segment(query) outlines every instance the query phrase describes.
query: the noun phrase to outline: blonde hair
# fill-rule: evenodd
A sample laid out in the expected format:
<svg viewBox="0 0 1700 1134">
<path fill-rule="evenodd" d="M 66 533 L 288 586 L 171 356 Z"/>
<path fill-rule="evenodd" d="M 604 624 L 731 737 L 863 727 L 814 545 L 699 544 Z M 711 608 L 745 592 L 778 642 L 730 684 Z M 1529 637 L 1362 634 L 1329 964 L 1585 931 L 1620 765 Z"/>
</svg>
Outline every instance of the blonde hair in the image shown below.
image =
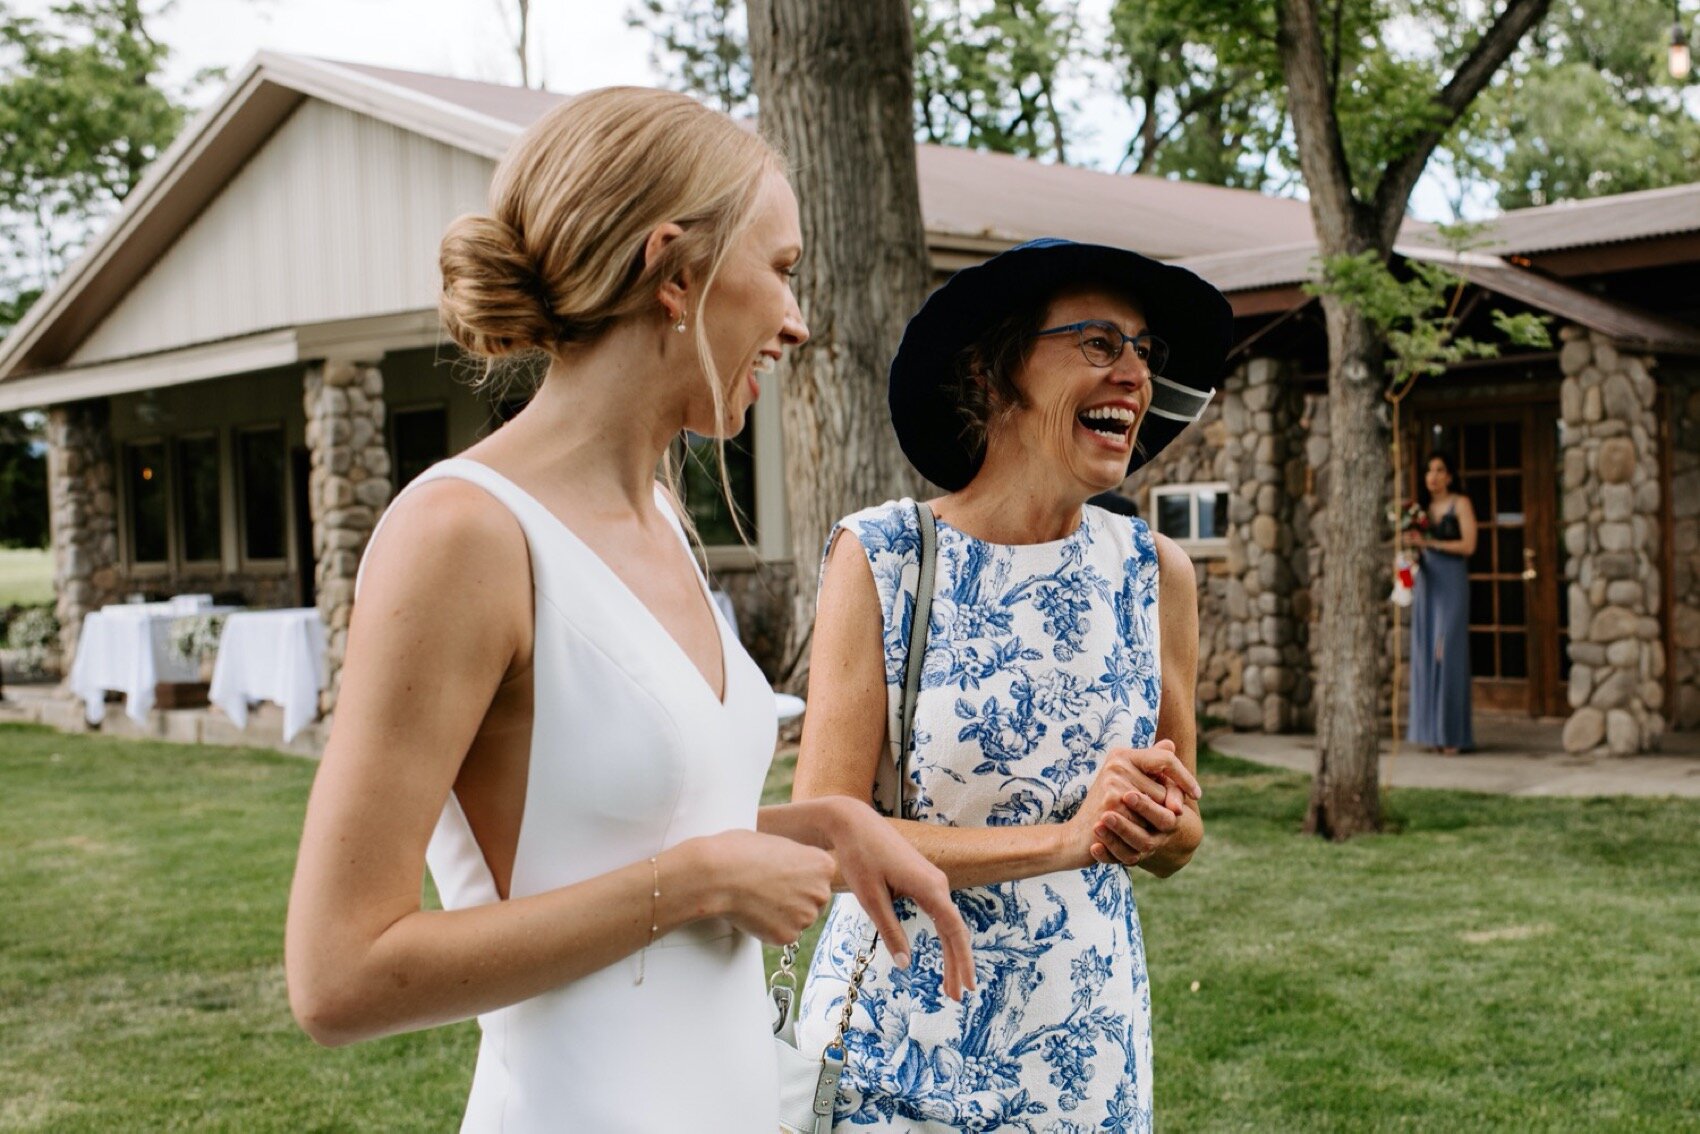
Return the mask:
<svg viewBox="0 0 1700 1134">
<path fill-rule="evenodd" d="M 723 395 L 700 313 L 730 245 L 751 220 L 762 179 L 771 171 L 786 172 L 781 156 L 752 131 L 683 94 L 636 87 L 610 87 L 575 96 L 544 115 L 517 140 L 495 170 L 487 214 L 465 214 L 449 224 L 438 257 L 444 282 L 438 308 L 446 331 L 467 353 L 488 361 L 481 384 L 490 384 L 502 359 L 544 356 L 559 359 L 574 346 L 593 342 L 618 320 L 656 310 L 656 288 L 688 268 L 701 283 L 695 303 L 695 346 L 719 418 L 724 412 Z M 645 263 L 644 246 L 653 229 L 670 221 L 684 229 L 653 262 Z M 730 504 L 722 448 L 721 481 Z M 671 467 L 664 480 L 677 491 Z"/>
</svg>

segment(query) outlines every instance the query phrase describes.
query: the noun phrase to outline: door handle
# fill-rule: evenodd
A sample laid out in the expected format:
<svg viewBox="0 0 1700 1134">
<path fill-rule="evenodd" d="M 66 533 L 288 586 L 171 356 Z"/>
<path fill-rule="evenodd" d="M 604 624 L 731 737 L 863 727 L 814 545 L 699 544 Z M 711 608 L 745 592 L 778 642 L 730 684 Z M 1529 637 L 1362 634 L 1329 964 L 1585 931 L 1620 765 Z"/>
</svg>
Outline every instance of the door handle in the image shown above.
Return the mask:
<svg viewBox="0 0 1700 1134">
<path fill-rule="evenodd" d="M 1534 565 L 1535 553 L 1532 548 L 1524 547 L 1523 552 L 1525 567 L 1522 573 L 1523 581 L 1535 581 L 1538 577 L 1538 573 Z"/>
</svg>

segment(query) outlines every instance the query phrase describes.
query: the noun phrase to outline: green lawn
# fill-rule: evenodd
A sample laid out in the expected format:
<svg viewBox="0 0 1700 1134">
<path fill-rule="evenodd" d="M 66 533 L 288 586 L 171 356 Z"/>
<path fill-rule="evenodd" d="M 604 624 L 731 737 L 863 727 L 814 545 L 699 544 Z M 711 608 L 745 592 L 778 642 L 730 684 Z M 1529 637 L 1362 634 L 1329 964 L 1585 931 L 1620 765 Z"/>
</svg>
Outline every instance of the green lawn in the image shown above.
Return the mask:
<svg viewBox="0 0 1700 1134">
<path fill-rule="evenodd" d="M 30 604 L 50 601 L 54 598 L 52 554 L 50 549 L 32 549 L 0 548 L 0 607 L 16 604 Z"/>
<path fill-rule="evenodd" d="M 1139 883 L 1155 994 L 1160 1130 L 1700 1130 L 1700 801 L 1535 800 L 1402 790 L 1391 797 L 1403 834 L 1330 847 L 1298 836 L 1305 781 L 1207 755 L 1204 764 L 1209 838 L 1194 864 L 1172 881 Z M 249 751 L 119 741 L 0 726 L 0 1130 L 449 1130 L 458 1122 L 477 1038 L 471 1024 L 329 1052 L 299 1036 L 287 1014 L 280 963 L 285 897 L 311 764 Z M 769 790 L 782 794 L 788 770 L 779 767 Z"/>
</svg>

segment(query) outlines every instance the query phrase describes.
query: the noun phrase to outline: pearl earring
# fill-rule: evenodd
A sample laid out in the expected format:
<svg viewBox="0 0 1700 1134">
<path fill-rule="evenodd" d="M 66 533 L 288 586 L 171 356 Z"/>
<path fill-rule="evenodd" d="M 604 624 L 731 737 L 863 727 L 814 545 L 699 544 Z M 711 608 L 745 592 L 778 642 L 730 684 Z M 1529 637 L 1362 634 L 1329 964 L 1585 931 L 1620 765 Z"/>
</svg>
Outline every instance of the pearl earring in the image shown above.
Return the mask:
<svg viewBox="0 0 1700 1134">
<path fill-rule="evenodd" d="M 686 317 L 683 309 L 680 310 L 677 321 L 673 326 L 673 330 L 678 333 L 683 334 L 686 330 Z"/>
</svg>

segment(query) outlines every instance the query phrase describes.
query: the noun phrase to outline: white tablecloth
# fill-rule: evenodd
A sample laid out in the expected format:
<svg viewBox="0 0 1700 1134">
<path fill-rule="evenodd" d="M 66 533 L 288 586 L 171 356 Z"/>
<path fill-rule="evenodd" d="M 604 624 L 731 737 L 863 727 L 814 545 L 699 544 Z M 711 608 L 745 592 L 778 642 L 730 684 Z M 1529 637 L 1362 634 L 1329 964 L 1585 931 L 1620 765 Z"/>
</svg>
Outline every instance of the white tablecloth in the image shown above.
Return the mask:
<svg viewBox="0 0 1700 1134">
<path fill-rule="evenodd" d="M 69 680 L 71 691 L 85 702 L 85 717 L 93 725 L 105 719 L 105 691 L 116 690 L 126 694 L 126 714 L 140 723 L 156 703 L 155 685 L 162 682 L 199 682 L 199 662 L 178 656 L 169 646 L 170 624 L 187 613 L 210 614 L 227 608 L 204 607 L 188 612 L 170 602 L 164 603 L 110 605 L 85 615 Z"/>
<path fill-rule="evenodd" d="M 231 613 L 225 621 L 209 692 L 209 701 L 227 714 L 238 727 L 246 727 L 249 704 L 269 699 L 283 709 L 283 739 L 287 743 L 318 715 L 318 695 L 325 681 L 326 630 L 316 608 Z"/>
<path fill-rule="evenodd" d="M 775 697 L 778 720 L 780 724 L 785 724 L 803 714 L 806 706 L 803 699 L 790 694 L 776 693 Z"/>
</svg>

